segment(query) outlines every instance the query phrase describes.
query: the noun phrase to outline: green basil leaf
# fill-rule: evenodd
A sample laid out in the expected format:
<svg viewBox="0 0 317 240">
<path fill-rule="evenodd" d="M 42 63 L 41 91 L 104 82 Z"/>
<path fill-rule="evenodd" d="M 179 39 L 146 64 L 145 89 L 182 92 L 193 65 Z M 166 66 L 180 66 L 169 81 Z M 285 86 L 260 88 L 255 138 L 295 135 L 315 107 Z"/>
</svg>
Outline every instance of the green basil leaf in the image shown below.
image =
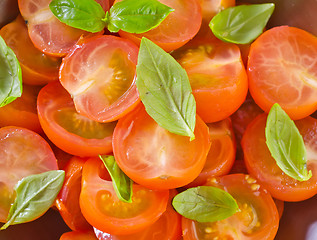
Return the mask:
<svg viewBox="0 0 317 240">
<path fill-rule="evenodd" d="M 312 174 L 311 171 L 307 172 L 307 161 L 306 150 L 303 139 L 300 133 L 295 124 L 285 112 L 279 105 L 280 104 L 275 103 L 272 107 L 268 115 L 267 120 L 265 131 L 266 143 L 272 156 L 275 160 L 280 169 L 286 174 L 291 177 L 297 180 L 302 181 L 306 181 L 311 178 Z"/>
<path fill-rule="evenodd" d="M 106 20 L 105 19 L 106 15 L 103 9 L 100 4 L 93 0 L 53 0 L 49 5 L 52 12 L 60 21 L 72 27 L 95 33 L 100 31 L 104 29 L 106 25 Z"/>
<path fill-rule="evenodd" d="M 65 172 L 61 170 L 54 170 L 26 177 L 19 181 L 15 187 L 16 197 L 15 201 L 11 207 L 9 212 L 8 219 L 7 223 L 2 226 L 0 230 L 5 229 L 10 225 L 28 222 L 43 215 L 53 204 L 63 184 Z"/>
<path fill-rule="evenodd" d="M 156 0 L 124 0 L 113 5 L 110 9 L 108 24 L 108 30 L 112 32 L 118 32 L 120 29 L 127 32 L 132 33 L 143 33 L 148 31 L 156 27 L 168 16 L 170 12 L 175 10 L 163 4 Z"/>
<path fill-rule="evenodd" d="M 213 17 L 209 25 L 212 31 L 216 37 L 224 41 L 239 44 L 245 44 L 250 43 L 259 36 L 262 32 L 272 14 L 274 10 L 275 5 L 272 3 L 267 3 L 265 4 L 241 5 L 225 9 Z"/>
<path fill-rule="evenodd" d="M 133 182 L 119 167 L 116 162 L 114 157 L 112 156 L 103 156 L 99 155 L 100 158 L 103 162 L 111 177 L 113 184 L 114 189 L 119 199 L 122 201 L 130 203 L 132 202 L 132 190 Z"/>
<path fill-rule="evenodd" d="M 191 140 L 195 138 L 194 133 L 196 118 L 196 105 L 187 74 L 186 72 L 174 58 L 159 47 L 146 38 L 142 38 L 139 53 L 138 59 L 136 84 L 142 101 L 148 114 L 162 127 L 173 133 L 185 136 L 189 136 Z"/>
<path fill-rule="evenodd" d="M 186 218 L 194 220 L 200 222 L 213 222 L 222 220 L 228 218 L 240 210 L 234 198 L 227 192 L 219 188 L 210 186 L 198 186 L 200 187 L 191 188 L 175 196 L 172 202 L 172 204 L 177 212 Z"/>
<path fill-rule="evenodd" d="M 4 106 L 10 103 L 22 95 L 22 75 L 21 68 L 16 56 L 12 50 L 12 49 L 8 47 L 2 37 L 0 35 L 0 107 Z"/>
</svg>

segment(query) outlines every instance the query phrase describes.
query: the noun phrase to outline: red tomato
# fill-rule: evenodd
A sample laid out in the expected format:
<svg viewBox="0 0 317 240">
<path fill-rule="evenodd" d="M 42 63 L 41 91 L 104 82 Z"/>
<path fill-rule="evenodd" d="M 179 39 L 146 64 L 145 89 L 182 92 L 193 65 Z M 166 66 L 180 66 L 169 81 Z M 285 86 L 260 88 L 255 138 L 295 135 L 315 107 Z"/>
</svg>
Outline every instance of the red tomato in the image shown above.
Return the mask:
<svg viewBox="0 0 317 240">
<path fill-rule="evenodd" d="M 43 85 L 51 81 L 58 80 L 58 73 L 61 60 L 60 58 L 53 57 L 45 55 L 39 49 L 35 48 L 29 37 L 26 25 L 22 17 L 19 15 L 16 20 L 10 23 L 1 29 L 0 34 L 6 42 L 9 47 L 14 51 L 18 59 L 21 66 L 22 71 L 23 83 L 35 85 Z"/>
<path fill-rule="evenodd" d="M 317 38 L 309 33 L 294 27 L 283 26 L 273 28 L 265 32 L 253 42 L 250 49 L 248 65 L 249 87 L 251 95 L 255 101 L 264 111 L 268 112 L 274 103 L 279 103 L 282 107 L 292 119 L 300 119 L 305 117 L 317 110 L 317 69 L 316 65 L 317 45 Z"/>
<path fill-rule="evenodd" d="M 14 187 L 18 181 L 27 176 L 40 173 L 51 170 L 58 170 L 56 158 L 48 144 L 44 139 L 34 132 L 24 128 L 14 127 L 4 127 L 0 129 L 0 170 L 0 222 L 5 222 L 11 205 L 15 199 Z"/>
<path fill-rule="evenodd" d="M 231 7 L 235 6 L 235 0 L 199 0 L 201 5 L 202 13 L 202 17 L 209 25 L 209 23 L 214 16 L 221 11 L 229 7 Z"/>
<path fill-rule="evenodd" d="M 251 240 L 260 240 L 264 239 L 269 240 L 273 240 L 278 228 L 279 219 L 279 215 L 274 202 L 269 193 L 257 183 L 257 181 L 248 175 L 240 174 L 233 174 L 215 178 L 211 178 L 206 185 L 217 187 L 221 188 L 230 193 L 236 200 L 239 207 L 240 211 L 228 218 L 221 221 L 206 223 L 200 223 L 183 217 L 182 220 L 183 236 L 184 240 L 194 240 L 198 239 L 202 240 L 213 239 L 228 239 Z"/>
<path fill-rule="evenodd" d="M 42 88 L 37 99 L 38 103 L 38 112 L 41 125 L 48 138 L 57 146 L 66 152 L 78 156 L 96 156 L 99 154 L 109 154 L 112 150 L 111 142 L 113 130 L 116 124 L 115 122 L 109 123 L 102 123 L 96 122 L 77 113 L 75 110 L 73 102 L 70 96 L 58 81 L 49 84 Z"/>
<path fill-rule="evenodd" d="M 186 187 L 192 187 L 202 185 L 206 183 L 207 178 L 228 174 L 234 162 L 235 158 L 236 146 L 234 134 L 232 127 L 231 119 L 228 118 L 221 121 L 207 124 L 209 131 L 209 135 L 211 142 L 211 146 L 203 169 L 197 178 Z"/>
<path fill-rule="evenodd" d="M 222 120 L 228 117 L 238 109 L 245 99 L 248 91 L 247 75 L 242 61 L 239 49 L 236 45 L 222 42 L 216 38 L 207 40 L 201 42 L 197 41 L 190 43 L 174 52 L 173 55 L 186 71 L 188 75 L 197 105 L 197 114 L 206 122 L 214 122 Z"/>
<path fill-rule="evenodd" d="M 73 231 L 71 232 L 67 232 L 62 235 L 59 240 L 97 240 L 97 239 L 93 231 Z"/>
<path fill-rule="evenodd" d="M 200 5 L 198 0 L 160 0 L 158 1 L 174 9 L 175 11 L 170 13 L 166 19 L 157 27 L 145 33 L 141 34 L 133 34 L 121 31 L 118 31 L 120 35 L 131 40 L 137 44 L 140 44 L 141 38 L 145 37 L 149 39 L 158 45 L 166 51 L 169 52 L 178 48 L 182 46 L 195 36 L 199 29 L 201 25 L 202 18 Z M 116 0 L 115 3 L 121 1 L 123 0 Z"/>
<path fill-rule="evenodd" d="M 146 112 L 144 107 L 141 103 L 135 110 L 119 120 L 113 135 L 113 151 L 117 162 L 121 169 L 134 181 L 144 186 L 154 189 L 169 189 L 183 186 L 194 180 L 200 173 L 205 163 L 210 146 L 209 132 L 207 127 L 199 117 L 196 118 L 195 140 L 190 141 L 188 137 L 177 135 L 169 132 L 157 124 Z"/>
<path fill-rule="evenodd" d="M 102 162 L 99 158 L 90 158 L 84 165 L 82 176 L 82 188 L 80 196 L 80 206 L 83 214 L 87 221 L 93 226 L 103 232 L 115 235 L 121 234 L 126 235 L 132 234 L 138 232 L 154 223 L 163 213 L 166 209 L 169 193 L 167 190 L 157 191 L 148 189 L 142 186 L 133 183 L 133 190 L 132 203 L 127 203 L 119 200 L 115 192 L 109 175 Z"/>
<path fill-rule="evenodd" d="M 82 169 L 86 159 L 77 157 L 73 157 L 68 163 L 65 168 L 65 178 L 63 186 L 57 197 L 56 202 L 56 206 L 65 222 L 73 231 L 79 231 L 92 230 L 92 228 L 83 216 L 80 209 L 79 202 L 79 198 L 81 190 Z"/>
<path fill-rule="evenodd" d="M 139 100 L 138 94 L 135 83 L 135 73 L 138 53 L 138 49 L 134 44 L 127 40 L 113 36 L 100 36 L 81 41 L 81 45 L 76 45 L 69 55 L 64 58 L 60 70 L 60 81 L 67 91 L 71 94 L 74 101 L 75 107 L 78 112 L 96 121 L 103 122 L 107 122 L 117 120 L 135 107 Z"/>
<path fill-rule="evenodd" d="M 299 201 L 304 200 L 313 196 L 317 193 L 317 165 L 315 159 L 317 148 L 317 143 L 316 139 L 317 133 L 317 120 L 309 117 L 296 121 L 295 122 L 304 140 L 307 151 L 307 168 L 312 171 L 312 177 L 307 181 L 299 181 L 292 178 L 287 175 L 278 167 L 269 150 L 266 144 L 265 130 L 267 114 L 263 114 L 259 116 L 248 126 L 242 139 L 242 146 L 244 153 L 246 166 L 251 175 L 257 178 L 266 189 L 276 198 L 285 201 Z"/>
<path fill-rule="evenodd" d="M 83 35 L 89 36 L 90 34 L 82 30 L 73 28 L 66 25 L 67 24 L 62 23 L 54 16 L 49 7 L 50 0 L 18 0 L 20 12 L 23 17 L 27 23 L 28 29 L 29 34 L 33 44 L 43 52 L 51 55 L 58 56 L 63 56 L 68 53 L 71 48 L 75 45 L 79 38 Z M 105 11 L 109 9 L 109 0 L 96 0 L 103 8 Z"/>
</svg>

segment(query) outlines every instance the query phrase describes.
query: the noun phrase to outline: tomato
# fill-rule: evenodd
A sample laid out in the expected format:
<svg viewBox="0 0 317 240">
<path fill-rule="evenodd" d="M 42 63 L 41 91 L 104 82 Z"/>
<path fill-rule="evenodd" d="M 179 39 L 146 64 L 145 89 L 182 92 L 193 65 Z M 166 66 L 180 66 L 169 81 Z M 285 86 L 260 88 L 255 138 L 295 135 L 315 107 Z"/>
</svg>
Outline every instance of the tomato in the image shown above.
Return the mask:
<svg viewBox="0 0 317 240">
<path fill-rule="evenodd" d="M 183 236 L 184 240 L 194 240 L 198 239 L 202 240 L 206 239 L 228 239 L 251 240 L 261 240 L 259 239 L 273 240 L 278 228 L 279 216 L 273 200 L 269 193 L 261 186 L 257 182 L 257 181 L 248 175 L 240 174 L 233 174 L 215 178 L 210 178 L 206 185 L 217 187 L 221 188 L 230 193 L 236 200 L 239 207 L 240 211 L 228 218 L 221 221 L 206 223 L 200 223 L 183 217 L 182 220 Z"/>
<path fill-rule="evenodd" d="M 315 59 L 317 52 L 317 38 L 305 31 L 294 27 L 283 26 L 273 28 L 265 32 L 253 42 L 250 49 L 248 65 L 249 89 L 252 96 L 255 101 L 264 111 L 268 112 L 274 103 L 279 103 L 282 107 L 292 119 L 301 119 L 313 113 L 317 108 L 317 71 Z"/>
<path fill-rule="evenodd" d="M 83 35 L 89 36 L 90 34 L 82 30 L 73 28 L 66 25 L 67 24 L 62 23 L 54 16 L 49 7 L 50 0 L 18 0 L 20 12 L 23 17 L 27 23 L 29 35 L 34 45 L 43 52 L 55 56 L 65 56 L 71 48 L 75 45 L 79 38 Z M 95 0 L 103 7 L 104 11 L 109 9 L 109 4 L 108 0 Z"/>
<path fill-rule="evenodd" d="M 231 7 L 235 6 L 235 0 L 199 0 L 201 5 L 202 13 L 202 17 L 209 25 L 209 23 L 214 16 L 221 11 L 229 7 Z"/>
<path fill-rule="evenodd" d="M 304 140 L 307 151 L 307 168 L 312 171 L 312 177 L 307 181 L 299 181 L 292 178 L 287 175 L 277 166 L 276 162 L 271 155 L 266 144 L 265 130 L 267 114 L 261 114 L 248 126 L 242 139 L 242 146 L 244 153 L 246 166 L 251 175 L 257 178 L 266 189 L 276 198 L 285 201 L 299 201 L 304 200 L 313 196 L 317 193 L 317 165 L 315 159 L 317 148 L 316 142 L 317 130 L 317 120 L 310 117 L 295 121 L 296 124 Z"/>
<path fill-rule="evenodd" d="M 93 226 L 103 232 L 115 235 L 126 235 L 138 232 L 154 223 L 163 213 L 166 209 L 169 195 L 169 191 L 165 190 L 158 191 L 148 189 L 140 185 L 133 184 L 133 190 L 132 203 L 127 203 L 119 200 L 115 192 L 109 175 L 102 162 L 99 158 L 92 158 L 87 160 L 84 166 L 82 176 L 82 188 L 80 196 L 80 206 L 83 214 L 87 221 Z"/>
<path fill-rule="evenodd" d="M 40 173 L 51 170 L 58 170 L 56 159 L 50 147 L 44 139 L 34 132 L 24 128 L 14 127 L 4 127 L 0 129 L 0 174 L 0 222 L 5 222 L 11 205 L 15 198 L 14 187 L 18 181 L 27 176 Z"/>
<path fill-rule="evenodd" d="M 57 197 L 55 204 L 59 211 L 66 224 L 73 230 L 85 231 L 86 230 L 92 230 L 92 228 L 83 216 L 80 209 L 79 202 L 79 198 L 81 190 L 82 169 L 86 159 L 77 157 L 73 157 L 68 163 L 65 167 L 65 178 L 63 186 Z"/>
<path fill-rule="evenodd" d="M 134 234 L 128 235 L 112 235 L 103 232 L 95 228 L 94 230 L 96 235 L 99 240 L 179 240 L 181 236 L 181 216 L 174 209 L 171 203 L 172 198 L 177 194 L 177 190 L 170 190 L 169 202 L 167 206 L 166 210 L 157 221 L 145 229 L 141 230 L 141 231 Z"/>
<path fill-rule="evenodd" d="M 66 152 L 78 156 L 95 156 L 99 154 L 107 154 L 113 151 L 111 143 L 113 130 L 116 124 L 115 122 L 109 123 L 102 123 L 96 122 L 86 117 L 80 115 L 75 110 L 73 102 L 70 96 L 58 81 L 49 84 L 42 88 L 38 97 L 38 112 L 41 125 L 48 138 L 57 146 Z"/>
<path fill-rule="evenodd" d="M 128 112 L 132 110 L 139 101 L 139 98 L 135 83 L 135 75 L 138 52 L 138 48 L 130 41 L 113 36 L 100 36 L 81 41 L 81 45 L 76 45 L 72 52 L 64 58 L 60 70 L 60 81 L 65 88 L 72 96 L 76 109 L 79 113 L 99 122 L 107 122 L 117 120 Z"/>
<path fill-rule="evenodd" d="M 248 89 L 248 84 L 246 72 L 242 62 L 239 49 L 236 45 L 222 42 L 214 37 L 213 39 L 205 40 L 201 42 L 195 42 L 173 52 L 173 55 L 186 71 L 188 75 L 197 105 L 197 114 L 206 122 L 214 122 L 222 120 L 228 117 L 237 110 L 244 101 L 246 97 Z"/>
<path fill-rule="evenodd" d="M 26 128 L 30 130 L 34 131 L 38 133 L 42 133 L 43 131 L 40 124 L 37 113 L 36 106 L 36 99 L 40 89 L 39 87 L 34 87 L 27 85 L 23 85 L 23 89 L 22 96 L 9 104 L 4 106 L 0 108 L 0 127 L 9 126 L 14 126 Z"/>
<path fill-rule="evenodd" d="M 113 135 L 113 152 L 116 160 L 121 169 L 134 181 L 142 185 L 152 189 L 169 189 L 183 186 L 194 180 L 200 173 L 205 163 L 210 146 L 209 132 L 207 127 L 201 119 L 197 116 L 196 120 L 195 135 L 195 140 L 191 141 L 187 137 L 174 134 L 159 126 L 146 112 L 144 107 L 141 103 L 135 110 L 119 120 Z"/>
<path fill-rule="evenodd" d="M 228 174 L 234 162 L 235 158 L 236 146 L 234 134 L 232 127 L 231 118 L 227 118 L 221 121 L 207 124 L 209 131 L 209 135 L 211 142 L 211 146 L 203 169 L 197 178 L 186 187 L 192 187 L 201 185 L 205 184 L 207 178 Z"/>
<path fill-rule="evenodd" d="M 22 17 L 19 15 L 16 20 L 10 23 L 1 29 L 0 34 L 4 39 L 9 47 L 14 51 L 18 59 L 21 66 L 23 79 L 23 83 L 34 85 L 43 85 L 51 81 L 58 80 L 58 73 L 61 59 L 59 58 L 48 56 L 44 54 L 36 48 L 34 46 L 29 37 L 26 25 Z"/>
<path fill-rule="evenodd" d="M 97 239 L 93 231 L 73 231 L 71 232 L 67 232 L 62 235 L 59 240 L 97 240 Z"/>
<path fill-rule="evenodd" d="M 141 38 L 145 37 L 149 39 L 162 48 L 166 51 L 169 52 L 178 48 L 182 46 L 195 36 L 199 29 L 201 25 L 202 17 L 201 12 L 201 8 L 198 0 L 160 0 L 158 1 L 174 9 L 176 11 L 171 12 L 165 20 L 157 27 L 145 33 L 141 34 L 133 34 L 122 31 L 119 31 L 119 33 L 122 37 L 127 38 L 140 45 Z M 115 3 L 120 1 L 122 0 L 116 0 Z"/>
</svg>

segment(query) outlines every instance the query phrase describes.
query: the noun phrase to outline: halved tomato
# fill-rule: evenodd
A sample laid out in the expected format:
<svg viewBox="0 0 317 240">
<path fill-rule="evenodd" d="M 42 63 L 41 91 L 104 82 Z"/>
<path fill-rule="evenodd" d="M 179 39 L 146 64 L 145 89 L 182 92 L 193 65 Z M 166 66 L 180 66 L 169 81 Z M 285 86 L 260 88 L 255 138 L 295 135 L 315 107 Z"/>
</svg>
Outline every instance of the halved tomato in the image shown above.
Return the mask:
<svg viewBox="0 0 317 240">
<path fill-rule="evenodd" d="M 40 136 L 34 132 L 24 128 L 14 127 L 4 127 L 0 129 L 0 174 L 0 222 L 5 222 L 11 206 L 15 198 L 14 186 L 16 185 L 18 181 L 27 176 L 40 173 L 51 170 L 57 170 L 58 168 L 56 159 L 48 143 Z"/>
<path fill-rule="evenodd" d="M 79 113 L 99 122 L 107 122 L 117 120 L 135 107 L 139 101 L 139 98 L 135 83 L 138 48 L 128 40 L 113 36 L 99 36 L 83 40 L 80 44 L 75 46 L 71 53 L 64 58 L 60 70 L 60 79 L 61 83 L 72 96 L 76 109 Z"/>
</svg>

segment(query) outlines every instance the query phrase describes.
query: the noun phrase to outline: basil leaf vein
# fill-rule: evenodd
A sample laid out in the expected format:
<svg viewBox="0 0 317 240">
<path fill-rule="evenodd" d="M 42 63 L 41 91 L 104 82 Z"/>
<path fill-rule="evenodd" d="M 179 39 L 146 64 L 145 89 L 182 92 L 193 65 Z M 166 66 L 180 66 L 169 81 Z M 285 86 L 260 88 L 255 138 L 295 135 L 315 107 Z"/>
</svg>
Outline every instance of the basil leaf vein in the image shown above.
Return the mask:
<svg viewBox="0 0 317 240">
<path fill-rule="evenodd" d="M 299 181 L 306 181 L 310 179 L 312 175 L 311 171 L 308 172 L 307 167 L 307 155 L 305 145 L 302 137 L 294 122 L 293 122 L 279 104 L 275 103 L 272 107 L 268 115 L 267 120 L 265 131 L 266 141 L 269 150 L 272 156 L 275 160 L 280 169 L 286 174 L 291 177 Z"/>
</svg>

